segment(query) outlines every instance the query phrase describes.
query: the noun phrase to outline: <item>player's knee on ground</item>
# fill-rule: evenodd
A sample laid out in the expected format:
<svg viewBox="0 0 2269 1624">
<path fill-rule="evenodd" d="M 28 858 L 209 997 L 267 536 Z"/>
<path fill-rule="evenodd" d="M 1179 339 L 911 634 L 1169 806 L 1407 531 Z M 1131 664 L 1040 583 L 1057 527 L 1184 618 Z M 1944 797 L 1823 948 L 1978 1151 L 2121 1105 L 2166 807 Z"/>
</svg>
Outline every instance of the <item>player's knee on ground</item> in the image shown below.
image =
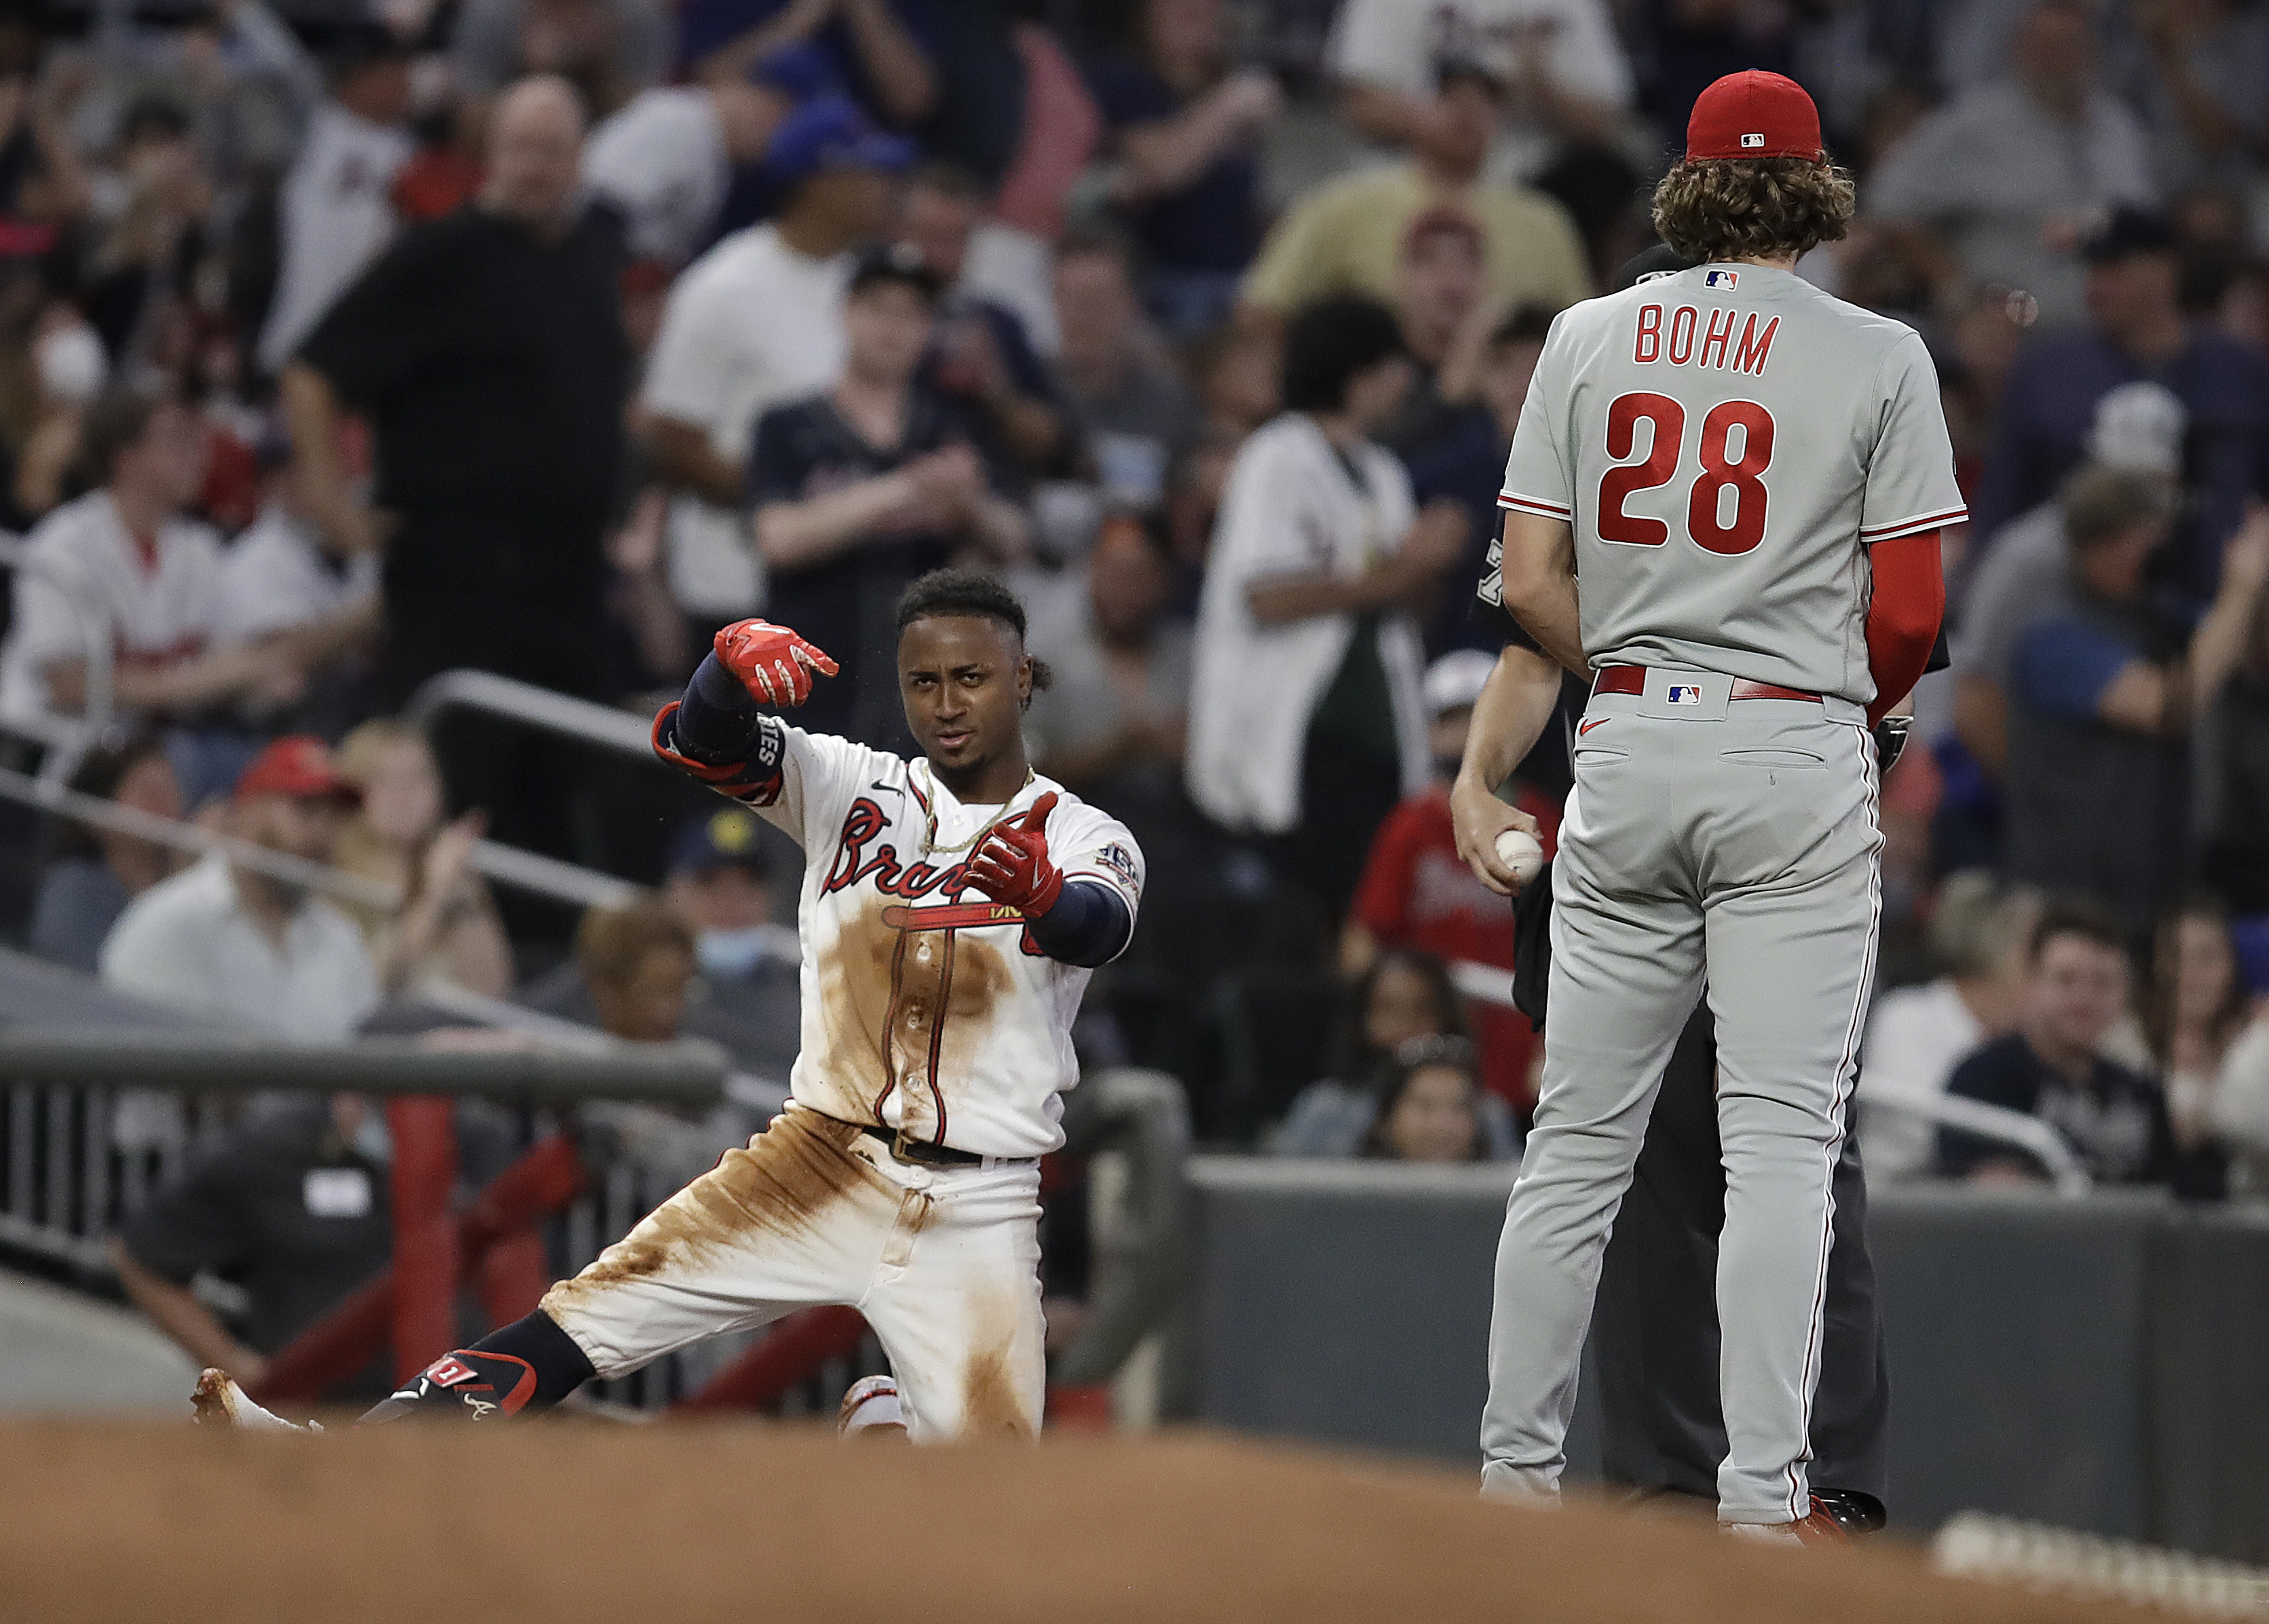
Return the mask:
<svg viewBox="0 0 2269 1624">
<path fill-rule="evenodd" d="M 539 1310 L 482 1339 L 470 1348 L 456 1350 L 434 1362 L 363 1416 L 359 1424 L 376 1424 L 413 1417 L 446 1417 L 469 1420 L 493 1419 L 552 1406 L 595 1373 L 588 1357 L 554 1321 Z"/>
</svg>

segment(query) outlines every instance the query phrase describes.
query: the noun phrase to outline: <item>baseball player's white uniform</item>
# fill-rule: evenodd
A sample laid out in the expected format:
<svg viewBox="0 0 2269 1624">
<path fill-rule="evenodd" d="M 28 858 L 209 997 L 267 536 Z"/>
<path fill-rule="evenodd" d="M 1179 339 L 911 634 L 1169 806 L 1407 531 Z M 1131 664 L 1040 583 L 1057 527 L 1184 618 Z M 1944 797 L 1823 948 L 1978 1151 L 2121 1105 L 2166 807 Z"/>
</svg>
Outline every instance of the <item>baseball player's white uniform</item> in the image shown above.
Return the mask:
<svg viewBox="0 0 2269 1624">
<path fill-rule="evenodd" d="M 928 766 L 765 718 L 760 725 L 758 759 L 781 770 L 777 794 L 755 808 L 802 844 L 802 1046 L 792 1074 L 792 1104 L 769 1128 L 660 1207 L 576 1278 L 552 1288 L 541 1307 L 609 1377 L 708 1335 L 760 1325 L 804 1306 L 848 1303 L 865 1315 L 891 1362 L 915 1439 L 1038 1430 L 1045 1384 L 1037 1239 L 1038 1157 L 1061 1145 L 1060 1095 L 1078 1079 L 1069 1030 L 1090 971 L 1038 954 L 1016 912 L 964 890 L 961 867 L 992 826 L 1055 793 L 1046 830 L 1051 860 L 1068 881 L 1101 881 L 1136 910 L 1144 877 L 1141 852 L 1124 825 L 1037 775 L 1005 806 L 963 805 Z M 871 1126 L 981 1157 L 969 1165 L 930 1166 L 902 1162 Z"/>
<path fill-rule="evenodd" d="M 1727 1456 L 1718 1479 L 1720 1517 L 1776 1524 L 1807 1515 L 1808 1410 L 1817 1370 L 1834 1168 L 1873 977 L 1880 905 L 1876 757 L 1863 717 L 1874 691 L 1865 638 L 1873 544 L 1953 523 L 1963 513 L 1931 358 L 1911 329 L 1831 298 L 1788 272 L 1747 263 L 1700 266 L 1572 307 L 1555 321 L 1514 439 L 1502 501 L 1506 507 L 1571 522 L 1583 646 L 1596 683 L 1573 747 L 1574 779 L 1554 878 L 1553 954 L 1541 1097 L 1500 1245 L 1483 1443 L 1487 1486 L 1516 1494 L 1556 1489 L 1600 1253 L 1636 1158 L 1666 1061 L 1705 983 L 1719 1043 L 1718 1112 L 1729 1185 L 1718 1276 Z"/>
</svg>

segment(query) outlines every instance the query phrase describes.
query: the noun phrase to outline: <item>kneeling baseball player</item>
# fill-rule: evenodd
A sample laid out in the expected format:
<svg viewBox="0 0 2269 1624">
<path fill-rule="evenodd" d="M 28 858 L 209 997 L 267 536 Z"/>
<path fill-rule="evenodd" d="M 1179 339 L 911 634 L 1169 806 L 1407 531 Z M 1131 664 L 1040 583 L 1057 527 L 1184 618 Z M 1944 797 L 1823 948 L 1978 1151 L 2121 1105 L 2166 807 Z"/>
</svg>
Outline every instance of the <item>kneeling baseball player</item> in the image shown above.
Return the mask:
<svg viewBox="0 0 2269 1624">
<path fill-rule="evenodd" d="M 982 575 L 943 570 L 913 583 L 898 605 L 899 683 L 908 723 L 924 754 L 913 763 L 833 736 L 804 733 L 758 707 L 799 705 L 835 662 L 790 630 L 753 620 L 726 628 L 684 694 L 654 722 L 656 753 L 776 823 L 807 853 L 800 908 L 803 1027 L 788 1109 L 765 1131 L 666 1202 L 526 1318 L 438 1361 L 363 1418 L 505 1415 L 552 1406 L 588 1379 L 619 1376 L 713 1333 L 758 1327 L 809 1305 L 848 1304 L 865 1315 L 893 1366 L 897 1387 L 869 1395 L 860 1419 L 886 1421 L 894 1403 L 915 1441 L 1038 1433 L 1045 1382 L 1038 1232 L 1038 1158 L 1061 1145 L 1061 1092 L 1077 1081 L 1070 1029 L 1091 970 L 1119 955 L 1132 935 L 1143 880 L 1142 856 L 1125 827 L 1031 771 L 1022 738 L 1021 715 L 1046 672 L 1024 649 L 1025 613 L 1009 589 Z M 215 1370 L 199 1384 L 200 1417 L 282 1427 Z"/>
</svg>

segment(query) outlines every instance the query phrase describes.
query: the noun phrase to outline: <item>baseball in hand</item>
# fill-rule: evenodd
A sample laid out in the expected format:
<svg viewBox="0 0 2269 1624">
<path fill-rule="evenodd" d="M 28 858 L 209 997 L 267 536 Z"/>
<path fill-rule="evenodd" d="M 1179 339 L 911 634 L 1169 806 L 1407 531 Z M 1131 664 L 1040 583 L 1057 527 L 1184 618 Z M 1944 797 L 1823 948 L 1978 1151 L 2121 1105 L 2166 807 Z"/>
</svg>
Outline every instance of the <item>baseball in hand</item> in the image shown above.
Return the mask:
<svg viewBox="0 0 2269 1624">
<path fill-rule="evenodd" d="M 1534 880 L 1541 869 L 1544 860 L 1543 849 L 1536 838 L 1519 829 L 1507 829 L 1497 836 L 1494 850 L 1499 861 L 1524 885 Z"/>
</svg>

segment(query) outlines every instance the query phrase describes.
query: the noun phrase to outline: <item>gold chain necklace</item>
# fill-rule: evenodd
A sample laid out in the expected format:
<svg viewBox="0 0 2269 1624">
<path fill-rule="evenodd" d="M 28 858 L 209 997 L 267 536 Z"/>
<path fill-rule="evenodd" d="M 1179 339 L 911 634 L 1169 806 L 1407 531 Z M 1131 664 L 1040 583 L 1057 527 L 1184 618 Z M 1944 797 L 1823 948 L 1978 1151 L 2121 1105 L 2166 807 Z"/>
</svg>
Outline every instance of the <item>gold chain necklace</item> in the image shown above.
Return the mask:
<svg viewBox="0 0 2269 1624">
<path fill-rule="evenodd" d="M 922 850 L 925 856 L 953 853 L 971 848 L 979 843 L 1005 819 L 1015 800 L 1036 780 L 1036 772 L 1029 767 L 1025 779 L 993 819 L 965 839 L 946 845 L 937 844 L 937 818 L 935 808 L 941 791 L 933 774 L 932 780 L 932 805 L 925 809 L 926 827 Z"/>
</svg>

